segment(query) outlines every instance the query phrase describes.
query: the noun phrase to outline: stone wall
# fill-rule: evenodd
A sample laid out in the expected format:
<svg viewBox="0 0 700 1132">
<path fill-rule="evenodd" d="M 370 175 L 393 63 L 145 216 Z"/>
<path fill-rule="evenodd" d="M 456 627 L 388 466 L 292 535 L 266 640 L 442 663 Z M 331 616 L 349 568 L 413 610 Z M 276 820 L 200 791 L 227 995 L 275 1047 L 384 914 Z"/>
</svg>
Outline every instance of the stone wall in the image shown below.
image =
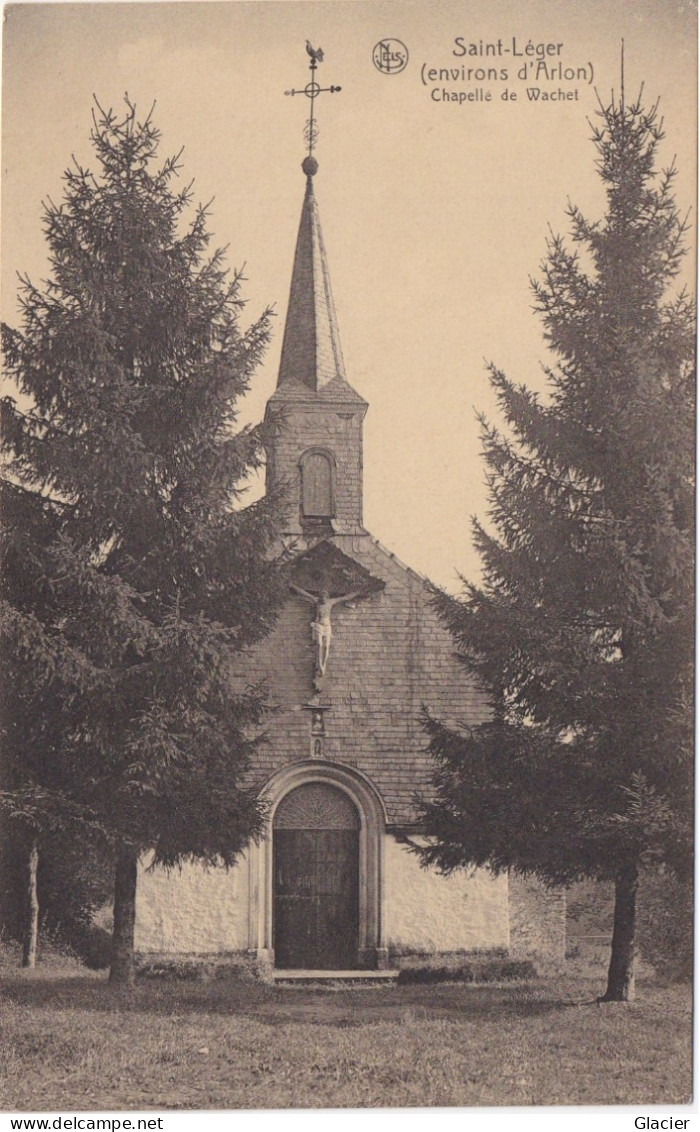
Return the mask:
<svg viewBox="0 0 700 1132">
<path fill-rule="evenodd" d="M 212 868 L 189 863 L 175 869 L 149 868 L 147 859 L 140 865 L 137 889 L 135 948 L 144 953 L 181 954 L 209 954 L 247 949 L 249 933 L 249 872 L 246 854 L 232 869 Z"/>
<path fill-rule="evenodd" d="M 411 953 L 432 954 L 445 952 L 507 949 L 509 944 L 508 901 L 508 880 L 506 876 L 495 878 L 484 870 L 459 871 L 446 878 L 434 870 L 421 868 L 417 857 L 392 837 L 387 835 L 385 847 L 385 877 L 383 906 L 384 944 L 390 953 Z"/>
<path fill-rule="evenodd" d="M 558 961 L 565 959 L 565 898 L 561 890 L 547 890 L 540 883 L 514 875 L 494 877 L 485 870 L 459 871 L 445 878 L 433 870 L 422 869 L 415 855 L 388 833 L 384 840 L 384 862 L 381 890 L 381 945 L 393 955 L 491 951 L 506 951 L 513 959 L 534 958 Z M 249 937 L 249 870 L 246 855 L 234 869 L 210 869 L 191 864 L 172 870 L 141 868 L 138 885 L 136 947 L 139 952 L 166 955 L 206 955 L 246 951 L 252 942 Z"/>
<path fill-rule="evenodd" d="M 494 878 L 484 870 L 458 872 L 447 878 L 432 870 L 422 869 L 416 856 L 389 834 L 384 836 L 384 864 L 381 889 L 381 945 L 394 953 L 436 954 L 440 952 L 506 950 L 509 942 L 507 877 Z M 177 870 L 149 869 L 144 861 L 137 886 L 137 916 L 136 949 L 143 954 L 210 956 L 217 953 L 245 952 L 249 946 L 249 864 L 246 855 L 236 867 L 226 870 L 188 864 Z"/>
</svg>

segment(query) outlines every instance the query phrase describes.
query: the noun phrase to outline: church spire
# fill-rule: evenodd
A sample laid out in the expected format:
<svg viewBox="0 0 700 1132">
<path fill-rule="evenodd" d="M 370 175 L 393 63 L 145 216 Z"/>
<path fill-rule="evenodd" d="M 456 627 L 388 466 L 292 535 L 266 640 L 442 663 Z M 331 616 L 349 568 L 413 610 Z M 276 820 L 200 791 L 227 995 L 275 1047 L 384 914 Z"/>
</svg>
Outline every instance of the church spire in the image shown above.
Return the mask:
<svg viewBox="0 0 700 1132">
<path fill-rule="evenodd" d="M 306 190 L 297 240 L 278 381 L 278 387 L 290 383 L 318 392 L 334 380 L 345 381 L 345 373 L 318 208 L 314 194 L 313 182 L 318 166 L 314 153 L 318 132 L 315 110 L 315 99 L 324 92 L 337 93 L 342 89 L 337 86 L 321 87 L 316 79 L 316 71 L 323 58 L 322 48 L 314 48 L 307 40 L 306 49 L 309 58 L 310 80 L 303 89 L 286 91 L 286 95 L 304 94 L 310 101 L 309 115 L 304 128 L 307 155 L 301 166 L 306 176 Z"/>
<path fill-rule="evenodd" d="M 311 80 L 303 90 L 285 93 L 306 95 L 312 104 L 304 133 L 308 152 L 301 166 L 306 176 L 306 189 L 296 245 L 277 387 L 267 404 L 266 419 L 275 422 L 267 452 L 267 489 L 284 491 L 286 499 L 285 532 L 315 540 L 365 533 L 362 523 L 362 423 L 368 405 L 347 382 L 331 289 L 329 271 L 314 188 L 318 164 L 313 152 L 317 134 L 314 103 L 319 94 L 341 88 L 321 88 L 315 80 L 316 68 L 323 58 L 322 51 L 306 44 L 311 60 Z"/>
<path fill-rule="evenodd" d="M 346 381 L 345 371 L 331 288 L 326 252 L 322 234 L 318 206 L 314 195 L 313 178 L 318 166 L 314 156 L 307 156 L 302 166 L 308 178 L 297 240 L 278 380 L 278 387 L 291 382 L 318 392 L 334 380 Z"/>
</svg>

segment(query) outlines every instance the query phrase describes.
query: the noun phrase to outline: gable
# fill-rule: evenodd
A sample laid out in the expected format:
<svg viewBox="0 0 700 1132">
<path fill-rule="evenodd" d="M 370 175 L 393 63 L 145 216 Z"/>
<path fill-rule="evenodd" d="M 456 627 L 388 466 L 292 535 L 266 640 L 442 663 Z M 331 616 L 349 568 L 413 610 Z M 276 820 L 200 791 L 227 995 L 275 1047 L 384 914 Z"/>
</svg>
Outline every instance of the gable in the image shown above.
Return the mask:
<svg viewBox="0 0 700 1132">
<path fill-rule="evenodd" d="M 319 593 L 325 590 L 332 599 L 351 592 L 357 592 L 367 596 L 385 589 L 385 582 L 375 576 L 355 559 L 350 557 L 329 541 L 323 540 L 295 557 L 285 569 L 290 581 L 301 588 L 314 593 Z"/>
</svg>

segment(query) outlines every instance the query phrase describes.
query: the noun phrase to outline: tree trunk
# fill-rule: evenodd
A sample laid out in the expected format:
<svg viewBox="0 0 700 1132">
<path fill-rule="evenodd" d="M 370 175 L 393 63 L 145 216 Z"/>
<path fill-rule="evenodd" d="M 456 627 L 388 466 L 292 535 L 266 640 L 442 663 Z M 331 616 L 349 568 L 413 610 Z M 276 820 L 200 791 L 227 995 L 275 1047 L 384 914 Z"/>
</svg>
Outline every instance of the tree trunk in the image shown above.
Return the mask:
<svg viewBox="0 0 700 1132">
<path fill-rule="evenodd" d="M 606 992 L 598 1001 L 605 1002 L 611 1001 L 620 1002 L 631 1001 L 634 997 L 634 950 L 637 888 L 638 884 L 638 870 L 636 861 L 622 866 L 615 879 L 615 896 L 614 919 L 611 953 Z"/>
<path fill-rule="evenodd" d="M 134 941 L 138 853 L 132 848 L 123 844 L 117 850 L 115 866 L 114 905 L 114 921 L 112 941 L 112 952 L 109 982 L 119 986 L 132 986 L 135 978 L 134 959 Z"/>
<path fill-rule="evenodd" d="M 28 858 L 25 897 L 25 919 L 23 945 L 22 966 L 26 968 L 34 968 L 36 964 L 39 916 L 39 906 L 37 890 L 37 878 L 39 855 L 37 843 L 35 839 L 31 845 Z"/>
</svg>

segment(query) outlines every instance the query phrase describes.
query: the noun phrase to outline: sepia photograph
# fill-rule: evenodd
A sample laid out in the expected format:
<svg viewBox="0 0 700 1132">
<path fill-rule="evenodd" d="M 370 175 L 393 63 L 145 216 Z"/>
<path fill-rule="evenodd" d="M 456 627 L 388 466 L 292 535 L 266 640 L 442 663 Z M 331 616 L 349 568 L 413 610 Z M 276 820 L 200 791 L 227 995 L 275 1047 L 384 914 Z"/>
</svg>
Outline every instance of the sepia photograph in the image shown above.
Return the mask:
<svg viewBox="0 0 700 1132">
<path fill-rule="evenodd" d="M 625 1128 L 689 1128 L 693 1104 L 693 989 L 697 115 L 697 12 L 695 0 L 155 0 L 145 3 L 6 3 L 2 15 L 2 475 L 0 505 L 0 1109 L 6 1114 L 65 1114 L 60 1124 L 14 1118 L 8 1127 L 167 1129 L 177 1114 L 359 1109 L 631 1113 Z"/>
</svg>

